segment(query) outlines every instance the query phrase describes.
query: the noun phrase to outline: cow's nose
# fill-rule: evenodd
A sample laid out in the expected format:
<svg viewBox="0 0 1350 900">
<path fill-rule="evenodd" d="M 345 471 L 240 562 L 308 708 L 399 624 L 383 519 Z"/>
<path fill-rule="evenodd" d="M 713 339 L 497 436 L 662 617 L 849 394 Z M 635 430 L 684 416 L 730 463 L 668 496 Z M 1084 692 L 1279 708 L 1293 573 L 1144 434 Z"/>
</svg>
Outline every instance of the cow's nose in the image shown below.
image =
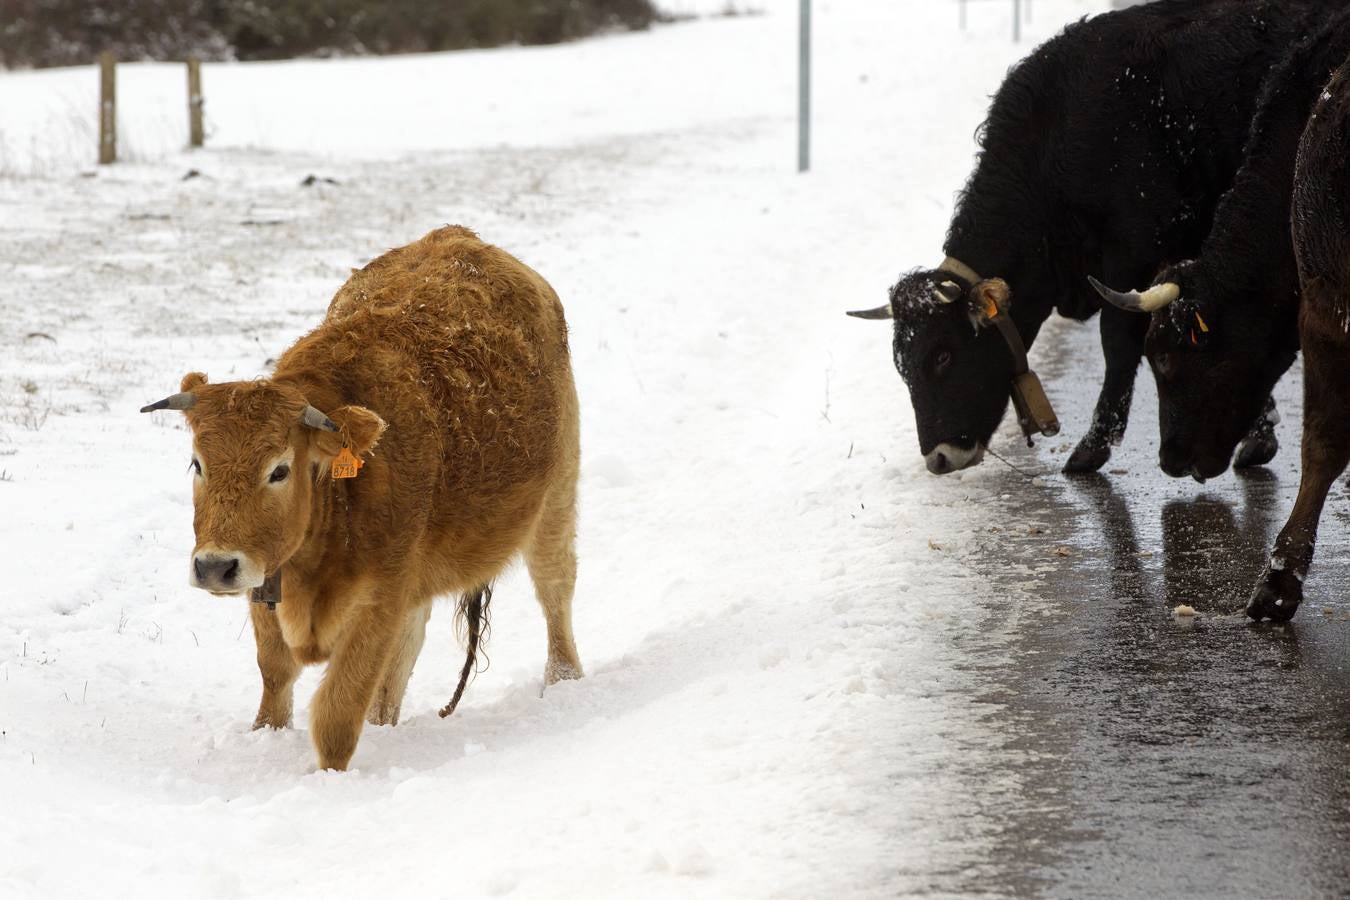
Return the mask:
<svg viewBox="0 0 1350 900">
<path fill-rule="evenodd" d="M 214 554 L 202 554 L 195 557 L 193 561 L 194 572 L 199 585 L 210 587 L 215 586 L 228 587 L 233 585 L 240 569 L 240 562 L 238 556 Z"/>
<path fill-rule="evenodd" d="M 1182 450 L 1174 443 L 1170 441 L 1164 441 L 1159 454 L 1159 467 L 1168 475 L 1175 478 L 1190 476 L 1193 466 L 1193 455 Z"/>
<path fill-rule="evenodd" d="M 926 462 L 928 470 L 933 474 L 945 474 L 953 470 L 952 464 L 948 457 L 943 453 L 939 451 L 935 451 L 927 457 Z"/>
</svg>

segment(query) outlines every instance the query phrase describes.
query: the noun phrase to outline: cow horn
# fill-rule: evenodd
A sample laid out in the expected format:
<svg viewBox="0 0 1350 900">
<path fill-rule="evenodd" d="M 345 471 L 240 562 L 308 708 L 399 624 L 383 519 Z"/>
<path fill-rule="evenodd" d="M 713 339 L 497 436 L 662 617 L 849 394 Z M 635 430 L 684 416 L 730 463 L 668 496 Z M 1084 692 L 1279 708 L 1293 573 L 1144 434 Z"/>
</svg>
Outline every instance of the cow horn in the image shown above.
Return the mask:
<svg viewBox="0 0 1350 900">
<path fill-rule="evenodd" d="M 312 406 L 307 405 L 304 410 L 302 416 L 302 420 L 303 424 L 309 427 L 323 430 L 335 433 L 340 430 L 339 426 L 332 421 L 323 413 Z"/>
<path fill-rule="evenodd" d="M 196 398 L 192 392 L 181 392 L 165 398 L 141 408 L 139 412 L 144 413 L 166 409 L 177 410 L 187 410 L 195 404 Z"/>
<path fill-rule="evenodd" d="M 934 290 L 934 298 L 940 302 L 946 304 L 955 302 L 961 298 L 963 291 L 961 287 L 956 282 L 950 281 L 944 281 L 937 286 Z"/>
<path fill-rule="evenodd" d="M 1181 295 L 1180 286 L 1169 281 L 1155 286 L 1144 292 L 1134 291 L 1123 293 L 1110 288 L 1088 275 L 1089 282 L 1102 298 L 1116 307 L 1129 312 L 1151 313 L 1164 307 L 1178 299 Z"/>
<path fill-rule="evenodd" d="M 891 305 L 888 303 L 873 309 L 847 311 L 847 315 L 863 319 L 879 320 L 888 319 L 894 319 L 894 314 Z"/>
</svg>

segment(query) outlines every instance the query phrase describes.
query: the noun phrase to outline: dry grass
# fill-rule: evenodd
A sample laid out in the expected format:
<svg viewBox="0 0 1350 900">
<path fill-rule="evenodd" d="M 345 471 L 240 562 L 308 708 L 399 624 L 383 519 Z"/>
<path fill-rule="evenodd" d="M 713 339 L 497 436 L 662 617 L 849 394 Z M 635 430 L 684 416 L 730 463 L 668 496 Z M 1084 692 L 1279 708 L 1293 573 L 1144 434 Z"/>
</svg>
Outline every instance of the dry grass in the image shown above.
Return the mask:
<svg viewBox="0 0 1350 900">
<path fill-rule="evenodd" d="M 0 421 L 16 425 L 26 430 L 34 432 L 40 431 L 47 421 L 53 409 L 50 403 L 36 399 L 33 395 L 29 394 L 23 398 L 22 403 L 10 410 L 0 414 Z"/>
</svg>

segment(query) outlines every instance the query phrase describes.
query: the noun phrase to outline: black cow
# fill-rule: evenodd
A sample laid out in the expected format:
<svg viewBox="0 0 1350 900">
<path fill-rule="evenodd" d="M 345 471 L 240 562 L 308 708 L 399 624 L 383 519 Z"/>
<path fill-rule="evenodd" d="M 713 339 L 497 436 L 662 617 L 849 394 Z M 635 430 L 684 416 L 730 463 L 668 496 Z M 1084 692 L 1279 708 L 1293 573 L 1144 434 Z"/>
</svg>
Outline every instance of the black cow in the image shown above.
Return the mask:
<svg viewBox="0 0 1350 900">
<path fill-rule="evenodd" d="M 920 448 L 931 472 L 942 474 L 978 463 L 1007 406 L 1011 383 L 1018 373 L 1017 344 L 1030 345 L 1053 309 L 1070 318 L 1085 320 L 1102 306 L 1084 279 L 1093 275 L 1112 283 L 1149 283 L 1162 263 L 1193 257 L 1209 229 L 1215 206 L 1236 171 L 1261 80 L 1295 40 L 1316 30 L 1329 14 L 1325 4 L 1308 0 L 1162 0 L 1073 24 L 1012 69 L 995 97 L 980 135 L 982 153 L 957 206 L 944 248 L 947 259 L 938 269 L 913 271 L 891 288 L 889 305 L 854 315 L 894 319 L 894 357 L 914 405 Z M 1125 428 L 1147 320 L 1107 306 L 1100 322 L 1107 374 L 1090 428 L 1066 465 L 1066 471 L 1092 471 L 1104 464 Z M 1025 411 L 1019 402 L 1025 429 L 1053 433 L 1057 426 Z"/>
<path fill-rule="evenodd" d="M 1267 395 L 1295 359 L 1299 345 L 1298 324 L 1299 284 L 1289 222 L 1296 153 L 1308 115 L 1328 78 L 1350 54 L 1350 9 L 1342 9 L 1312 38 L 1298 44 L 1266 80 L 1252 125 L 1243 163 L 1218 208 L 1198 258 L 1164 269 L 1150 296 L 1176 299 L 1154 310 L 1144 346 L 1158 387 L 1160 415 L 1160 465 L 1169 475 L 1203 479 L 1223 473 L 1235 449 L 1265 402 L 1265 427 L 1273 430 L 1275 414 Z M 1103 289 L 1103 296 L 1125 309 L 1156 306 L 1140 302 L 1138 296 Z M 1241 464 L 1250 441 L 1237 456 Z"/>
<path fill-rule="evenodd" d="M 1350 461 L 1350 306 L 1350 126 L 1350 65 L 1349 61 L 1337 70 L 1320 95 L 1306 126 L 1297 155 L 1292 202 L 1292 235 L 1302 295 L 1299 329 L 1304 357 L 1304 411 L 1301 482 L 1294 508 L 1275 545 L 1269 567 L 1249 601 L 1246 612 L 1255 619 L 1290 620 L 1302 599 L 1302 586 L 1312 560 L 1318 524 L 1328 491 Z"/>
</svg>

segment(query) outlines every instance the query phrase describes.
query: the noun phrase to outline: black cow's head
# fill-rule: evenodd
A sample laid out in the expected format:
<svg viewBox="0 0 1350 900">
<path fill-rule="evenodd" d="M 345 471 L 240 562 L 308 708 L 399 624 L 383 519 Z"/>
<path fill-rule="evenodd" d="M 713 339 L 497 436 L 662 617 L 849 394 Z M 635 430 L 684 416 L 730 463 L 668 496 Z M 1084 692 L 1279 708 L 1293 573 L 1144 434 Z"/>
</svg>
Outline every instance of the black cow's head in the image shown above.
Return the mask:
<svg viewBox="0 0 1350 900">
<path fill-rule="evenodd" d="M 1191 476 L 1201 481 L 1222 474 L 1228 467 L 1236 447 L 1252 428 L 1276 382 L 1293 361 L 1295 350 L 1288 345 L 1287 330 L 1277 327 L 1273 317 L 1252 311 L 1268 304 L 1229 297 L 1232 288 L 1217 283 L 1218 277 L 1197 261 L 1188 261 L 1165 269 L 1146 292 L 1120 293 L 1093 281 L 1102 298 L 1121 308 L 1153 316 L 1145 341 L 1145 352 L 1154 374 L 1159 398 L 1160 468 L 1173 477 Z"/>
<path fill-rule="evenodd" d="M 876 309 L 849 313 L 860 318 L 894 319 L 894 363 L 908 387 L 914 410 L 920 448 L 930 472 L 941 475 L 978 464 L 1007 407 L 1014 363 L 1005 341 L 990 323 L 994 316 L 1009 309 L 1012 299 L 1007 283 L 997 278 L 972 281 L 944 269 L 912 271 L 891 288 L 889 304 Z"/>
</svg>

